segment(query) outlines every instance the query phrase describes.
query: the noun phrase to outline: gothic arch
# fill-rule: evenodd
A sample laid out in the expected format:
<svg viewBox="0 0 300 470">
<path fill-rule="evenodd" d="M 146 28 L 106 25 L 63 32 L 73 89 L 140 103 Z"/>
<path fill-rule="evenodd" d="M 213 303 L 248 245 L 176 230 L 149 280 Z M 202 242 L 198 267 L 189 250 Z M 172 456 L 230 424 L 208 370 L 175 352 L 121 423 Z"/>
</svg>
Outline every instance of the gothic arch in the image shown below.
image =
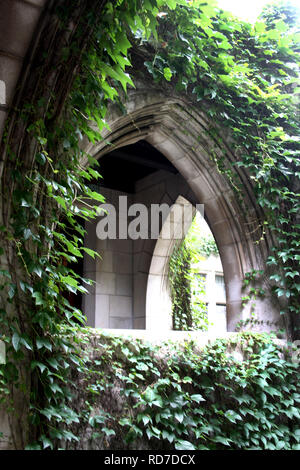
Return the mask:
<svg viewBox="0 0 300 470">
<path fill-rule="evenodd" d="M 112 106 L 108 113 L 108 120 L 111 130 L 106 132 L 104 141 L 95 146 L 87 146 L 94 155 L 103 155 L 111 150 L 112 145 L 116 148 L 145 139 L 164 154 L 182 174 L 196 197 L 196 202 L 204 203 L 206 218 L 218 244 L 224 269 L 228 303 L 228 328 L 232 331 L 237 320 L 241 318 L 241 290 L 244 273 L 253 269 L 264 269 L 266 256 L 273 243 L 271 234 L 265 235 L 262 243 L 254 244 L 262 235 L 259 228 L 260 210 L 256 203 L 250 180 L 245 172 L 236 167 L 235 173 L 241 185 L 244 205 L 247 209 L 247 216 L 243 212 L 225 176 L 217 172 L 215 161 L 211 158 L 213 153 L 224 158 L 225 167 L 236 160 L 231 150 L 230 137 L 220 129 L 221 140 L 214 139 L 207 134 L 212 125 L 205 113 L 205 109 L 199 109 L 180 97 L 174 97 L 174 92 L 150 89 L 148 82 L 139 81 L 135 90 L 130 91 L 128 99 L 123 101 L 128 114 L 122 116 L 118 109 Z M 41 40 L 41 31 L 50 23 L 51 17 L 50 13 L 54 2 L 45 0 L 3 0 L 0 7 L 0 15 L 4 22 L 0 32 L 2 47 L 0 53 L 0 135 L 9 109 L 14 100 L 22 95 L 24 82 L 31 76 L 31 58 Z M 279 320 L 279 305 L 273 303 L 270 296 L 266 296 L 263 300 L 257 303 L 259 317 L 273 321 Z M 242 315 L 244 319 L 249 313 L 249 309 L 244 309 Z M 18 93 L 15 86 L 19 80 Z M 18 36 L 14 35 L 17 28 Z"/>
<path fill-rule="evenodd" d="M 181 97 L 173 97 L 139 83 L 123 103 L 127 111 L 126 116 L 114 105 L 108 110 L 108 123 L 111 131 L 105 131 L 103 140 L 96 145 L 88 144 L 86 150 L 98 158 L 115 149 L 144 140 L 160 151 L 178 170 L 190 188 L 190 194 L 193 203 L 204 204 L 205 217 L 217 242 L 224 270 L 227 301 L 227 323 L 228 331 L 233 331 L 237 322 L 248 317 L 250 312 L 250 305 L 243 308 L 241 300 L 244 274 L 254 269 L 263 269 L 268 246 L 273 241 L 266 236 L 260 244 L 255 243 L 261 214 L 255 200 L 250 180 L 245 172 L 236 167 L 235 174 L 242 188 L 243 207 L 239 204 L 237 197 L 226 176 L 218 171 L 213 155 L 223 158 L 225 167 L 232 166 L 235 158 L 230 146 L 230 136 L 219 128 L 219 138 L 212 138 L 209 133 L 212 124 L 203 111 L 197 109 Z M 279 318 L 279 306 L 274 304 L 268 295 L 261 301 L 256 303 L 256 311 L 258 319 L 275 323 Z"/>
</svg>

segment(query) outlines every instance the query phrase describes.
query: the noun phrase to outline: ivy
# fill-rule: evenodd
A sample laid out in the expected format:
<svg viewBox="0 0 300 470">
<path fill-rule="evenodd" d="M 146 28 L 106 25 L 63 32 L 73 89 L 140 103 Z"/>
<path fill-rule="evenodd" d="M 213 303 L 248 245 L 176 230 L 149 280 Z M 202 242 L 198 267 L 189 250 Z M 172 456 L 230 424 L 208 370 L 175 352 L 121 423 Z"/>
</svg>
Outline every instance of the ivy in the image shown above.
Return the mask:
<svg viewBox="0 0 300 470">
<path fill-rule="evenodd" d="M 258 221 L 256 243 L 269 245 L 268 239 L 275 240 L 268 254 L 267 265 L 277 274 L 269 273 L 273 293 L 277 299 L 284 300 L 282 309 L 289 337 L 297 338 L 299 334 L 299 227 L 297 215 L 299 211 L 299 128 L 298 109 L 299 39 L 297 15 L 291 6 L 268 7 L 254 26 L 240 21 L 220 10 L 212 0 L 204 4 L 196 1 L 172 10 L 165 9 L 166 14 L 161 16 L 157 42 L 145 46 L 146 69 L 157 83 L 170 78 L 175 92 L 185 94 L 192 107 L 197 103 L 218 126 L 212 124 L 209 132 L 212 138 L 221 141 L 219 130 L 227 126 L 232 139 L 232 147 L 237 159 L 233 162 L 227 162 L 225 157 L 211 156 L 220 172 L 226 176 L 242 208 L 246 211 L 243 200 L 243 187 L 238 175 L 240 170 L 249 176 L 257 202 L 262 211 Z M 166 69 L 171 71 L 164 77 Z"/>
<path fill-rule="evenodd" d="M 297 378 L 299 363 L 293 360 L 289 352 L 276 344 L 270 336 L 250 333 L 243 333 L 226 340 L 217 340 L 200 351 L 192 341 L 187 341 L 183 344 L 165 343 L 162 348 L 142 341 L 98 334 L 92 342 L 90 331 L 84 331 L 87 342 L 86 354 L 91 353 L 94 359 L 75 379 L 75 384 L 82 384 L 85 380 L 89 384 L 81 400 L 89 404 L 90 410 L 85 421 L 73 428 L 74 434 L 83 436 L 91 435 L 90 427 L 98 431 L 87 445 L 91 448 L 104 449 L 106 444 L 110 449 L 196 450 L 299 450 L 299 384 Z M 67 445 L 67 449 L 81 447 L 80 443 Z M 98 415 L 90 418 L 93 408 L 98 410 Z"/>
<path fill-rule="evenodd" d="M 192 96 L 191 105 L 201 104 L 212 121 L 231 130 L 234 150 L 239 159 L 229 165 L 222 158 L 216 161 L 217 167 L 229 180 L 236 192 L 240 191 L 237 170 L 242 169 L 250 176 L 257 201 L 263 211 L 261 237 L 271 233 L 276 241 L 266 263 L 277 272 L 272 277 L 274 295 L 287 299 L 282 311 L 290 320 L 289 334 L 297 335 L 299 307 L 299 180 L 297 100 L 298 42 L 292 15 L 282 14 L 273 8 L 254 27 L 239 22 L 218 9 L 213 2 L 174 0 L 60 1 L 51 6 L 50 20 L 32 57 L 30 73 L 25 74 L 9 116 L 1 146 L 1 251 L 2 255 L 0 329 L 7 353 L 6 364 L 0 366 L 1 400 L 9 411 L 14 448 L 56 449 L 60 442 L 75 443 L 79 437 L 69 429 L 90 415 L 88 409 L 73 411 L 70 375 L 72 368 L 86 369 L 88 358 L 82 354 L 83 335 L 79 326 L 85 322 L 85 316 L 68 302 L 68 294 L 86 293 L 89 282 L 77 274 L 73 267 L 84 254 L 84 222 L 96 216 L 97 201 L 103 202 L 102 196 L 89 188 L 89 183 L 99 176 L 96 161 L 82 150 L 84 141 L 97 142 L 107 124 L 105 120 L 108 102 L 118 100 L 135 81 L 128 71 L 138 48 L 148 71 L 156 82 L 165 81 L 177 91 Z M 125 429 L 128 440 L 145 433 L 151 442 L 162 438 L 177 448 L 240 448 L 293 449 L 299 447 L 295 422 L 297 397 L 295 366 L 279 359 L 275 345 L 262 346 L 259 354 L 252 354 L 249 368 L 227 362 L 224 345 L 218 342 L 200 362 L 192 353 L 176 354 L 166 377 L 162 377 L 158 362 L 150 360 L 150 351 L 140 348 L 139 359 L 126 348 L 131 373 L 122 373 L 122 362 L 114 363 L 114 372 L 126 385 L 126 394 L 142 400 L 147 413 L 140 409 L 140 422 L 133 422 L 129 417 L 122 417 L 117 426 Z M 111 416 L 101 414 L 93 421 L 108 440 L 113 438 Z M 154 386 L 139 392 L 140 379 L 148 377 L 161 377 Z M 109 381 L 100 372 L 99 381 L 90 390 L 109 389 Z M 219 373 L 229 379 L 214 388 L 208 377 L 211 373 L 218 385 Z M 225 389 L 233 402 L 223 404 L 220 398 Z M 162 414 L 162 405 L 172 411 L 171 420 Z M 182 360 L 189 375 L 182 377 L 180 366 Z M 221 139 L 213 125 L 210 131 L 212 138 Z M 200 395 L 211 405 L 203 411 Z M 102 358 L 107 362 L 113 351 L 107 347 L 108 353 Z M 190 378 L 197 388 L 189 393 Z M 143 428 L 149 416 L 153 424 Z M 258 400 L 270 406 L 262 409 Z M 241 409 L 235 403 L 240 400 L 243 405 Z M 188 422 L 191 435 L 183 422 Z M 254 403 L 259 413 L 252 411 Z M 241 423 L 247 416 L 247 426 Z"/>
<path fill-rule="evenodd" d="M 6 344 L 6 364 L 1 367 L 1 400 L 5 401 L 10 414 L 13 444 L 15 448 L 54 448 L 59 439 L 70 441 L 78 439 L 67 429 L 80 418 L 72 412 L 69 377 L 71 364 L 83 365 L 78 350 L 77 327 L 86 321 L 85 315 L 69 303 L 68 294 L 86 293 L 89 280 L 81 278 L 73 268 L 84 252 L 92 256 L 97 255 L 84 247 L 84 222 L 97 216 L 97 205 L 104 197 L 89 188 L 90 181 L 100 177 L 95 160 L 81 149 L 84 138 L 93 143 L 101 139 L 101 131 L 107 126 L 105 119 L 108 100 L 117 100 L 120 91 L 134 84 L 126 69 L 130 62 L 127 56 L 130 45 L 128 31 L 147 39 L 155 29 L 158 5 L 156 1 L 145 0 L 111 2 L 100 0 L 90 2 L 69 0 L 56 2 L 51 7 L 51 20 L 42 35 L 46 42 L 41 41 L 32 61 L 32 69 L 17 105 L 17 112 L 11 111 L 1 149 L 3 155 L 1 234 L 2 251 L 7 269 L 2 271 L 0 324 L 1 338 Z M 49 51 L 43 49 L 49 40 Z"/>
<path fill-rule="evenodd" d="M 173 329 L 178 330 L 207 330 L 208 326 L 207 306 L 203 298 L 205 295 L 205 279 L 198 274 L 198 263 L 211 255 L 219 256 L 219 252 L 215 241 L 212 234 L 205 235 L 201 232 L 203 229 L 196 216 L 193 221 L 184 240 L 179 244 L 175 245 L 169 261 L 169 271 L 168 275 L 170 284 L 170 291 L 172 302 L 172 307 Z"/>
<path fill-rule="evenodd" d="M 186 239 L 187 243 L 193 252 L 194 254 L 194 262 L 197 262 L 197 257 L 209 257 L 210 255 L 219 256 L 219 251 L 215 239 L 211 233 L 206 234 L 202 232 L 203 228 L 196 216 L 195 217 L 189 230 Z"/>
<path fill-rule="evenodd" d="M 190 245 L 187 235 L 185 240 L 175 247 L 169 261 L 169 271 L 168 275 L 170 284 L 170 291 L 172 303 L 172 315 L 173 329 L 186 331 L 191 330 L 207 330 L 208 326 L 207 310 L 205 302 L 202 299 L 203 294 L 205 294 L 205 286 L 197 276 L 197 274 L 193 268 L 193 264 L 199 260 L 199 255 L 195 248 Z"/>
</svg>

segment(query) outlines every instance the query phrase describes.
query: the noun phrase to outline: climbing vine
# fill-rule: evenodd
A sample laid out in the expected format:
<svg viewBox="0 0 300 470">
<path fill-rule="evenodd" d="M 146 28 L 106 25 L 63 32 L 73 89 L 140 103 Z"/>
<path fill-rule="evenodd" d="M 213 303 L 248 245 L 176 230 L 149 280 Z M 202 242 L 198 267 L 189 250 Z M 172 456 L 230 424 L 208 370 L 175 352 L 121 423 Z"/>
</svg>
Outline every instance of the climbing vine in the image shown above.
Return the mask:
<svg viewBox="0 0 300 470">
<path fill-rule="evenodd" d="M 173 329 L 185 331 L 192 330 L 206 330 L 208 326 L 207 310 L 206 305 L 202 298 L 205 293 L 205 286 L 203 280 L 199 279 L 196 272 L 193 268 L 193 264 L 198 261 L 199 257 L 197 252 L 192 248 L 186 239 L 175 247 L 169 261 L 169 275 L 170 291 L 172 303 L 172 313 Z"/>
<path fill-rule="evenodd" d="M 219 256 L 219 251 L 215 240 L 211 232 L 203 233 L 203 227 L 200 222 L 199 217 L 195 216 L 187 235 L 187 241 L 189 245 L 193 250 L 195 254 L 204 257 L 209 257 L 210 255 Z"/>
<path fill-rule="evenodd" d="M 221 140 L 219 129 L 226 127 L 230 130 L 237 161 L 228 163 L 225 157 L 211 156 L 221 173 L 227 177 L 235 192 L 242 193 L 238 173 L 242 170 L 250 177 L 257 202 L 262 209 L 254 243 L 261 243 L 270 237 L 274 240 L 273 247 L 268 254 L 267 264 L 270 268 L 269 279 L 273 293 L 280 300 L 289 336 L 299 337 L 299 312 L 298 299 L 300 287 L 299 268 L 299 185 L 299 121 L 298 117 L 299 71 L 299 22 L 292 6 L 284 4 L 267 9 L 254 26 L 244 23 L 219 9 L 214 1 L 197 1 L 185 6 L 179 6 L 161 16 L 158 40 L 145 48 L 146 68 L 156 82 L 163 80 L 169 81 L 176 91 L 184 94 L 191 99 L 191 105 L 199 104 L 219 127 L 212 125 L 210 132 L 212 138 Z"/>
<path fill-rule="evenodd" d="M 200 254 L 204 256 L 208 257 L 211 255 L 219 256 L 219 252 L 215 241 L 212 235 L 208 235 L 199 238 L 199 245 L 198 249 Z"/>
<path fill-rule="evenodd" d="M 200 351 L 192 340 L 181 344 L 167 343 L 161 346 L 154 346 L 143 341 L 100 334 L 93 337 L 89 331 L 82 331 L 86 340 L 85 353 L 90 356 L 83 369 L 76 371 L 73 380 L 79 389 L 83 388 L 86 392 L 73 392 L 78 399 L 77 410 L 86 415 L 79 424 L 74 425 L 73 430 L 80 442 L 68 445 L 68 448 L 112 449 L 189 450 L 299 450 L 300 441 L 299 426 L 299 382 L 297 378 L 299 363 L 291 352 L 285 351 L 267 335 L 244 333 L 227 340 L 218 340 Z"/>
<path fill-rule="evenodd" d="M 176 244 L 171 255 L 169 265 L 169 274 L 170 290 L 172 302 L 172 307 L 173 329 L 178 330 L 207 330 L 208 326 L 207 306 L 204 300 L 206 292 L 205 278 L 198 273 L 199 263 L 211 255 L 217 256 L 219 253 L 216 243 L 212 235 L 203 235 L 201 226 L 197 217 L 195 217 L 182 243 Z"/>
<path fill-rule="evenodd" d="M 132 81 L 125 69 L 130 63 L 127 56 L 130 43 L 127 37 L 128 32 L 147 38 L 156 25 L 159 1 L 136 0 L 131 2 L 119 1 L 115 4 L 104 0 L 88 1 L 69 1 L 49 2 L 45 16 L 40 42 L 30 62 L 31 72 L 24 75 L 28 81 L 20 85 L 21 97 L 16 96 L 7 124 L 1 150 L 3 169 L 1 185 L 2 208 L 1 221 L 1 239 L 3 259 L 0 322 L 1 340 L 6 343 L 6 364 L 0 367 L 5 390 L 0 396 L 8 411 L 14 448 L 48 448 L 59 439 L 72 440 L 77 438 L 67 428 L 79 418 L 71 410 L 68 377 L 71 363 L 79 364 L 77 349 L 77 332 L 73 328 L 85 322 L 85 316 L 68 302 L 67 293 L 86 293 L 89 281 L 81 278 L 71 266 L 86 253 L 91 256 L 98 255 L 84 246 L 84 222 L 96 216 L 96 204 L 103 201 L 102 196 L 89 188 L 88 182 L 99 177 L 96 160 L 82 150 L 82 141 L 87 140 L 93 143 L 101 138 L 100 133 L 106 125 L 105 118 L 107 101 L 117 99 L 120 88 L 124 92 Z"/>
<path fill-rule="evenodd" d="M 296 335 L 300 283 L 299 278 L 299 191 L 298 128 L 295 98 L 298 66 L 297 46 L 299 37 L 280 10 L 252 26 L 239 22 L 217 8 L 212 1 L 158 0 L 104 1 L 49 1 L 38 48 L 34 49 L 11 110 L 1 145 L 1 254 L 2 258 L 0 328 L 1 340 L 6 343 L 6 364 L 0 366 L 1 399 L 9 412 L 14 448 L 52 448 L 60 441 L 76 441 L 77 436 L 69 430 L 82 418 L 71 406 L 72 394 L 69 373 L 73 364 L 82 366 L 80 328 L 85 316 L 67 300 L 66 292 L 85 293 L 90 281 L 82 279 L 71 266 L 86 253 L 91 256 L 97 255 L 84 246 L 84 222 L 96 216 L 96 205 L 103 197 L 89 188 L 89 181 L 99 177 L 96 161 L 82 150 L 86 141 L 93 143 L 100 140 L 109 101 L 116 100 L 134 83 L 128 71 L 135 54 L 130 55 L 131 45 L 141 50 L 145 66 L 155 81 L 166 80 L 181 93 L 191 94 L 195 102 L 202 103 L 212 120 L 231 129 L 238 160 L 232 164 L 235 171 L 242 168 L 251 176 L 257 200 L 264 212 L 260 234 L 272 233 L 277 243 L 267 262 L 277 270 L 271 277 L 274 293 L 287 300 L 282 312 L 290 319 L 290 334 Z M 236 441 L 230 436 L 227 440 L 225 411 L 214 404 L 214 420 L 225 419 L 217 425 L 226 442 Z M 237 186 L 233 170 L 220 161 L 217 166 Z M 151 387 L 143 399 L 147 410 L 156 406 Z M 209 430 L 202 430 L 197 439 L 205 438 L 204 447 L 215 448 L 216 437 L 206 443 Z M 172 374 L 168 387 L 176 394 L 182 384 Z M 254 422 L 251 436 L 269 421 L 262 415 L 260 424 Z M 218 347 L 207 359 L 207 368 L 219 352 Z M 193 397 L 180 395 L 182 399 L 192 408 Z M 177 445 L 185 431 L 175 429 Z M 277 439 L 290 431 L 283 427 L 276 434 Z M 212 126 L 210 134 L 219 139 L 217 127 Z M 150 420 L 168 419 L 156 413 Z M 154 391 L 158 393 L 163 384 L 159 382 Z M 150 432 L 158 433 L 151 423 Z M 260 364 L 263 359 L 258 356 L 255 360 Z M 260 446 L 252 440 L 249 446 Z M 271 350 L 270 360 L 276 362 Z M 276 440 L 271 445 L 281 447 Z M 288 439 L 290 449 L 295 444 Z"/>
</svg>

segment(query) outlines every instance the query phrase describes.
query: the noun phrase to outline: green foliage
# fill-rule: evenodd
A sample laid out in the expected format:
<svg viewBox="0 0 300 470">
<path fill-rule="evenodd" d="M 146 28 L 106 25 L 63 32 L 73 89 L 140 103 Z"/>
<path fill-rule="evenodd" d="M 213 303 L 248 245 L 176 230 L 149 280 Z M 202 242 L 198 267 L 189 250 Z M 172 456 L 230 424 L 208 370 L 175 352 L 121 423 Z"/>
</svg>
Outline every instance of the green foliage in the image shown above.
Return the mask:
<svg viewBox="0 0 300 470">
<path fill-rule="evenodd" d="M 199 238 L 199 243 L 196 249 L 202 255 L 208 257 L 211 255 L 219 256 L 219 253 L 215 240 L 212 235 L 207 235 L 209 236 L 203 236 Z"/>
<path fill-rule="evenodd" d="M 182 244 L 176 245 L 170 258 L 169 267 L 169 279 L 171 292 L 172 306 L 173 328 L 176 330 L 207 330 L 208 326 L 207 307 L 203 299 L 205 292 L 205 280 L 198 274 L 198 263 L 206 257 L 219 254 L 216 243 L 212 235 L 205 236 L 201 232 L 201 225 L 196 217 L 195 217 Z"/>
<path fill-rule="evenodd" d="M 271 237 L 276 240 L 266 263 L 277 271 L 270 278 L 275 296 L 286 301 L 281 313 L 289 316 L 290 327 L 289 335 L 296 337 L 299 333 L 299 240 L 299 224 L 297 218 L 300 210 L 299 203 L 299 118 L 298 114 L 299 96 L 299 26 L 292 8 L 271 7 L 266 10 L 262 18 L 254 25 L 241 22 L 230 15 L 219 10 L 214 1 L 202 2 L 193 2 L 170 11 L 161 17 L 153 60 L 149 60 L 150 48 L 145 66 L 156 82 L 164 80 L 164 69 L 169 68 L 172 75 L 171 83 L 177 92 L 185 93 L 192 106 L 198 103 L 216 125 L 211 124 L 210 136 L 221 143 L 220 129 L 229 128 L 232 140 L 230 146 L 235 153 L 237 160 L 229 163 L 223 156 L 210 155 L 220 172 L 226 176 L 237 196 L 237 201 L 243 204 L 243 188 L 239 172 L 249 175 L 257 202 L 263 211 L 256 232 L 256 244 Z"/>
<path fill-rule="evenodd" d="M 206 235 L 202 233 L 201 225 L 197 217 L 194 217 L 194 219 L 189 230 L 187 234 L 186 240 L 188 245 L 194 253 L 194 258 L 193 262 L 197 262 L 199 257 L 198 255 L 206 257 L 213 255 L 218 256 L 219 254 L 218 248 L 216 244 L 215 240 L 212 234 L 210 233 Z"/>
<path fill-rule="evenodd" d="M 227 340 L 219 340 L 200 351 L 191 340 L 180 346 L 171 343 L 164 345 L 162 356 L 161 348 L 136 340 L 101 335 L 91 345 L 94 360 L 90 362 L 89 369 L 82 370 L 79 380 L 87 379 L 89 393 L 83 397 L 90 405 L 90 411 L 86 416 L 86 421 L 97 430 L 94 446 L 105 445 L 103 439 L 108 438 L 107 446 L 111 449 L 130 449 L 173 450 L 202 449 L 217 450 L 225 449 L 240 450 L 299 450 L 299 382 L 297 378 L 300 363 L 292 361 L 267 335 L 244 333 Z M 93 406 L 101 413 L 91 419 Z M 235 355 L 239 350 L 245 356 L 243 361 Z M 90 333 L 85 331 L 86 340 L 90 342 Z M 86 426 L 81 432 L 87 432 Z"/>
<path fill-rule="evenodd" d="M 96 160 L 82 150 L 82 142 L 85 137 L 92 143 L 101 140 L 101 132 L 106 125 L 105 118 L 108 100 L 118 100 L 120 90 L 125 93 L 128 85 L 134 86 L 126 70 L 128 65 L 129 33 L 147 39 L 155 30 L 159 1 L 139 0 L 127 2 L 121 0 L 116 3 L 109 2 L 59 1 L 53 7 L 54 36 L 50 51 L 40 50 L 35 85 L 28 88 L 27 102 L 20 102 L 17 123 L 14 109 L 1 149 L 4 168 L 1 185 L 3 216 L 1 231 L 2 252 L 9 270 L 2 270 L 0 324 L 1 338 L 6 342 L 7 363 L 1 367 L 1 388 L 9 394 L 1 392 L 1 401 L 5 400 L 13 420 L 23 419 L 23 427 L 15 426 L 13 430 L 14 445 L 22 449 L 30 442 L 30 448 L 39 449 L 54 448 L 58 440 L 76 441 L 77 437 L 68 431 L 68 427 L 79 420 L 78 414 L 72 412 L 69 377 L 70 364 L 83 364 L 77 350 L 78 340 L 74 327 L 85 322 L 85 316 L 69 302 L 68 295 L 86 293 L 90 281 L 81 278 L 73 268 L 84 253 L 93 256 L 97 255 L 84 247 L 84 222 L 96 216 L 97 205 L 104 197 L 89 188 L 89 182 L 99 177 Z M 19 402 L 24 404 L 21 418 L 17 407 Z M 170 9 L 176 4 L 169 0 Z M 21 138 L 17 132 L 24 128 Z"/>
<path fill-rule="evenodd" d="M 89 281 L 81 279 L 71 266 L 87 252 L 83 245 L 83 223 L 96 215 L 96 202 L 103 198 L 89 188 L 89 182 L 99 176 L 94 159 L 82 151 L 81 141 L 86 137 L 92 144 L 101 139 L 108 102 L 119 98 L 133 82 L 126 67 L 130 65 L 130 42 L 151 48 L 152 55 L 145 65 L 155 81 L 166 80 L 179 91 L 191 94 L 214 122 L 231 129 L 234 149 L 241 158 L 229 168 L 221 158 L 211 157 L 236 190 L 240 189 L 233 170 L 246 171 L 253 182 L 256 198 L 265 215 L 261 236 L 269 229 L 278 241 L 267 262 L 277 270 L 272 277 L 275 295 L 288 299 L 284 312 L 294 316 L 299 313 L 299 224 L 295 221 L 299 208 L 299 177 L 297 104 L 298 34 L 276 16 L 267 26 L 260 20 L 254 27 L 236 20 L 216 8 L 213 1 L 145 0 L 120 1 L 116 2 L 93 2 L 93 8 L 85 1 L 58 1 L 53 17 L 58 18 L 56 26 L 64 45 L 54 51 L 40 51 L 37 81 L 27 102 L 21 102 L 12 110 L 1 151 L 3 170 L 1 189 L 2 198 L 1 253 L 6 259 L 2 270 L 0 324 L 2 340 L 6 343 L 7 363 L 0 366 L 1 398 L 12 412 L 18 402 L 22 402 L 29 415 L 29 422 L 24 423 L 23 446 L 29 441 L 34 449 L 56 448 L 58 442 L 76 442 L 79 438 L 68 429 L 82 419 L 81 411 L 73 412 L 69 376 L 72 363 L 84 369 L 86 362 L 81 356 L 81 340 L 76 325 L 85 321 L 84 315 L 68 302 L 66 293 L 85 293 Z M 295 366 L 278 358 L 276 347 L 270 344 L 251 356 L 248 368 L 226 359 L 225 346 L 218 342 L 201 361 L 191 353 L 175 354 L 166 377 L 139 393 L 135 378 L 160 376 L 158 364 L 150 361 L 148 351 L 142 350 L 146 362 L 142 362 L 129 352 L 130 375 L 123 374 L 126 393 L 138 397 L 142 403 L 140 421 L 134 424 L 129 416 L 118 424 L 130 431 L 128 439 L 145 433 L 151 441 L 163 439 L 180 450 L 193 441 L 197 448 L 242 448 L 291 449 L 300 446 L 295 421 L 298 417 L 295 405 L 297 398 Z M 93 420 L 109 440 L 114 437 L 104 415 Z M 215 140 L 221 139 L 217 129 L 212 126 L 210 133 Z M 170 407 L 171 421 L 161 410 Z M 204 380 L 205 373 L 212 374 L 213 383 Z M 221 399 L 224 395 L 233 399 L 224 405 Z M 183 363 L 187 379 L 179 375 Z M 200 395 L 209 406 L 202 408 Z M 189 392 L 190 378 L 196 388 Z M 99 387 L 103 386 L 108 377 L 102 377 Z M 148 415 L 152 422 L 144 428 Z M 75 28 L 72 34 L 68 33 L 71 24 Z M 247 396 L 242 392 L 247 385 Z"/>
<path fill-rule="evenodd" d="M 260 14 L 260 19 L 264 20 L 266 24 L 266 29 L 275 29 L 279 27 L 279 30 L 284 31 L 286 30 L 286 24 L 291 28 L 296 27 L 296 29 L 299 24 L 300 9 L 294 5 L 292 5 L 290 1 L 285 1 L 279 0 L 279 1 L 267 4 L 264 8 L 261 15 Z"/>
<path fill-rule="evenodd" d="M 199 258 L 197 251 L 192 248 L 186 237 L 186 239 L 175 247 L 169 261 L 169 271 L 168 275 L 169 279 L 172 303 L 172 317 L 174 330 L 206 330 L 208 321 L 207 316 L 207 312 L 205 303 L 202 299 L 202 294 L 204 294 L 204 285 L 197 276 L 195 271 L 192 266 Z"/>
</svg>

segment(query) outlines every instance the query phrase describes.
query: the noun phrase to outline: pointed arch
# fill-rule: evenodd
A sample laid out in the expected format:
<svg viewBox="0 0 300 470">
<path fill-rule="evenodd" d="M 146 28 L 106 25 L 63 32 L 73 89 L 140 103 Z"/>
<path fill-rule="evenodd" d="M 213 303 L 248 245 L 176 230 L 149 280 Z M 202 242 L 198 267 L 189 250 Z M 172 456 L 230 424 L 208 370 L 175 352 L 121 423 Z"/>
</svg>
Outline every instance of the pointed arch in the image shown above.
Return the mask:
<svg viewBox="0 0 300 470">
<path fill-rule="evenodd" d="M 263 234 L 261 238 L 260 223 L 262 215 L 252 189 L 251 181 L 243 170 L 233 165 L 236 159 L 231 149 L 230 138 L 223 129 L 218 129 L 218 136 L 214 138 L 211 130 L 214 126 L 202 110 L 197 109 L 180 97 L 170 97 L 155 89 L 151 90 L 140 83 L 136 90 L 132 90 L 124 103 L 127 114 L 121 114 L 119 109 L 113 105 L 108 111 L 110 130 L 105 132 L 103 141 L 96 145 L 87 145 L 87 151 L 98 158 L 115 149 L 145 140 L 158 150 L 176 167 L 189 187 L 191 202 L 204 204 L 205 217 L 216 240 L 224 270 L 227 301 L 227 315 L 228 331 L 234 331 L 237 322 L 248 317 L 250 313 L 250 304 L 243 308 L 241 301 L 244 275 L 253 269 L 263 269 L 267 253 L 272 242 L 270 235 Z M 272 322 L 279 321 L 279 306 L 274 304 L 271 297 L 267 296 L 262 300 L 256 302 L 258 318 Z M 219 172 L 216 162 L 216 155 L 222 160 L 225 169 L 234 168 L 234 177 L 242 189 L 238 197 L 225 172 Z M 257 244 L 257 233 L 262 240 Z"/>
</svg>

